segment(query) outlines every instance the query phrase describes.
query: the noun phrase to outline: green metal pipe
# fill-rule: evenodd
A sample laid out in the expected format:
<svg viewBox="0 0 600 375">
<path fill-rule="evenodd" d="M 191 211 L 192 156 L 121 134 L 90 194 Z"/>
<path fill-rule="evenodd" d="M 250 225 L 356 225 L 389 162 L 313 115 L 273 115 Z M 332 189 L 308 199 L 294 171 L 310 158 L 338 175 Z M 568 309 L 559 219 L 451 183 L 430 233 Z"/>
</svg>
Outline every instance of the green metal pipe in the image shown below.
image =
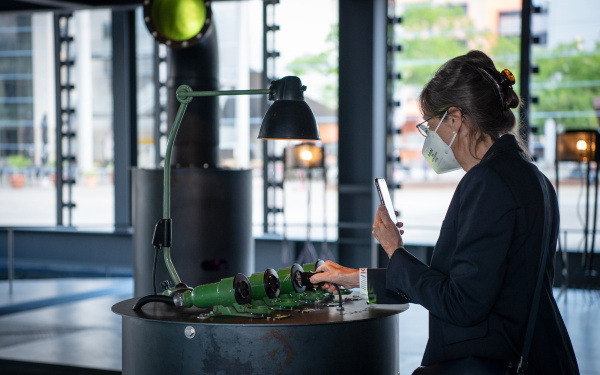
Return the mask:
<svg viewBox="0 0 600 375">
<path fill-rule="evenodd" d="M 279 277 L 280 283 L 280 294 L 290 294 L 301 293 L 305 291 L 306 287 L 301 284 L 300 276 L 302 272 L 304 272 L 303 268 L 297 264 L 293 264 L 290 268 L 286 268 L 278 270 L 277 273 Z"/>
<path fill-rule="evenodd" d="M 186 291 L 183 296 L 183 306 L 188 307 L 195 306 L 201 308 L 211 307 L 217 305 L 230 306 L 236 303 L 241 305 L 249 303 L 252 298 L 252 289 L 247 277 L 240 273 L 234 277 L 226 278 L 216 283 L 206 284 L 195 287 L 192 291 Z"/>
<path fill-rule="evenodd" d="M 268 268 L 265 272 L 261 273 L 257 273 L 253 274 L 248 278 L 252 289 L 252 297 L 254 300 L 258 300 L 266 298 L 277 298 L 280 293 L 280 283 L 278 275 L 276 271 L 272 268 Z"/>
<path fill-rule="evenodd" d="M 178 93 L 178 98 L 197 97 L 215 96 L 232 95 L 252 95 L 267 94 L 271 93 L 269 89 L 256 89 L 254 90 L 234 90 L 212 91 L 187 91 Z"/>
</svg>

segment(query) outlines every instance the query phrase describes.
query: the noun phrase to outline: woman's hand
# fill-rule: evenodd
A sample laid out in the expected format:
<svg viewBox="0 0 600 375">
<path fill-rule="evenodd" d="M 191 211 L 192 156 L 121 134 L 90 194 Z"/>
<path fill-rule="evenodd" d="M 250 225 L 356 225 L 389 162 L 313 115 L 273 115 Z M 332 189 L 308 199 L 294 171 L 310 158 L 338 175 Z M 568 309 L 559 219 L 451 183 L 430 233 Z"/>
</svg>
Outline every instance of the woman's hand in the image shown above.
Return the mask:
<svg viewBox="0 0 600 375">
<path fill-rule="evenodd" d="M 395 225 L 390 218 L 384 205 L 380 205 L 376 213 L 375 221 L 374 221 L 372 233 L 382 246 L 390 259 L 392 255 L 398 248 L 403 247 L 403 242 L 401 236 L 405 231 L 398 229 L 403 226 L 403 223 L 399 222 Z"/>
<path fill-rule="evenodd" d="M 337 284 L 338 286 L 342 286 L 347 289 L 355 288 L 359 286 L 359 270 L 341 266 L 331 261 L 327 261 L 316 269 L 316 272 L 320 272 L 311 277 L 311 283 L 316 284 L 324 282 L 324 284 L 320 287 L 332 293 L 337 294 L 336 288 L 331 284 Z"/>
</svg>

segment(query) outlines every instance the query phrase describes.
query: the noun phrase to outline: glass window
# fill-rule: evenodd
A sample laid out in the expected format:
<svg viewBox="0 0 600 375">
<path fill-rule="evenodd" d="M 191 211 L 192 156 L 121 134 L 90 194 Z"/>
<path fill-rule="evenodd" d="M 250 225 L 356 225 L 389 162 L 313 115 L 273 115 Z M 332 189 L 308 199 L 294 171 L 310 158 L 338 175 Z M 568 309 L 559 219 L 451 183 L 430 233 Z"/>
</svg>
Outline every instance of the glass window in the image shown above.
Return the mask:
<svg viewBox="0 0 600 375">
<path fill-rule="evenodd" d="M 61 143 L 63 157 L 73 156 L 72 161 L 63 163 L 63 180 L 75 179 L 74 185 L 63 183 L 63 202 L 76 204 L 71 211 L 63 209 L 63 225 L 84 226 L 114 226 L 114 186 L 112 181 L 113 151 L 112 108 L 112 42 L 110 34 L 104 31 L 111 29 L 110 10 L 76 11 L 69 20 L 63 22 L 62 27 L 68 27 L 72 42 L 61 43 L 61 59 L 74 61 L 72 67 L 61 67 L 61 82 L 55 83 L 54 28 L 54 16 L 49 13 L 25 15 L 2 14 L 0 33 L 0 157 L 1 176 L 0 185 L 3 208 L 0 214 L 0 225 L 52 226 L 57 224 L 56 165 L 57 156 L 56 125 L 56 84 L 61 86 L 62 109 L 73 109 L 71 114 L 62 114 L 61 132 L 73 136 L 63 136 Z"/>
<path fill-rule="evenodd" d="M 290 0 L 285 0 L 273 8 L 273 13 L 268 15 L 275 25 L 280 25 L 281 29 L 273 34 L 270 48 L 280 53 L 271 72 L 278 78 L 289 75 L 299 76 L 307 89 L 304 95 L 316 118 L 322 141 L 314 143 L 323 148 L 324 168 L 305 169 L 281 167 L 280 177 L 283 181 L 283 193 L 277 203 L 278 207 L 284 207 L 284 213 L 277 221 L 276 232 L 292 239 L 337 240 L 338 207 L 337 180 L 338 162 L 338 66 L 339 14 L 337 1 L 310 0 L 301 2 Z M 292 149 L 300 143 L 279 141 L 275 143 L 275 155 L 293 155 Z"/>
<path fill-rule="evenodd" d="M 392 198 L 406 227 L 405 242 L 433 245 L 456 185 L 465 173 L 461 171 L 440 175 L 435 174 L 421 154 L 424 139 L 416 129 L 416 125 L 423 120 L 417 100 L 422 88 L 441 64 L 452 58 L 474 49 L 482 50 L 493 58 L 499 71 L 507 67 L 519 78 L 520 50 L 520 25 L 521 1 L 483 2 L 475 0 L 455 1 L 428 1 L 400 0 L 395 2 L 395 15 L 403 18 L 402 22 L 394 27 L 394 39 L 403 49 L 394 56 L 395 69 L 403 77 L 396 82 L 394 89 L 395 100 L 401 103 L 394 115 L 395 126 L 401 128 L 402 132 L 394 143 L 401 158 L 401 168 L 396 169 L 391 177 L 395 183 L 400 183 L 402 188 L 394 190 Z"/>
<path fill-rule="evenodd" d="M 156 111 L 154 58 L 156 45 L 154 39 L 148 31 L 143 18 L 143 8 L 139 6 L 136 10 L 136 54 L 137 63 L 136 67 L 137 71 L 137 121 L 138 153 L 137 164 L 139 168 L 152 169 L 157 167 L 155 140 L 155 115 Z M 166 55 L 166 47 L 161 45 L 162 55 Z M 167 79 L 161 76 L 159 81 L 163 82 Z"/>
<path fill-rule="evenodd" d="M 311 2 L 285 1 L 269 7 L 268 20 L 269 25 L 284 25 L 280 31 L 269 32 L 268 48 L 279 52 L 281 56 L 269 62 L 269 74 L 276 78 L 297 74 L 308 88 L 305 96 L 315 115 L 319 124 L 325 150 L 327 184 L 324 183 L 323 170 L 313 173 L 311 185 L 311 211 L 307 210 L 308 188 L 306 172 L 295 170 L 285 174 L 284 190 L 277 189 L 274 202 L 276 207 L 286 206 L 285 214 L 277 214 L 274 231 L 281 235 L 285 231 L 287 236 L 305 238 L 307 234 L 307 222 L 318 223 L 311 233 L 314 238 L 323 238 L 325 221 L 328 227 L 327 239 L 335 239 L 337 235 L 337 76 L 337 3 L 332 0 Z M 219 81 L 221 90 L 266 89 L 263 78 L 263 1 L 242 1 L 212 2 L 212 15 L 217 34 L 219 52 Z M 263 107 L 266 95 L 250 96 L 220 96 L 219 101 L 221 110 L 220 123 L 220 163 L 223 168 L 253 169 L 253 235 L 263 236 L 263 141 L 257 139 L 264 112 Z M 166 80 L 165 63 L 155 72 L 153 58 L 154 40 L 144 26 L 141 9 L 137 11 L 138 107 L 138 167 L 143 168 L 155 168 L 154 76 L 159 73 L 161 82 Z M 299 143 L 278 141 L 272 143 L 275 155 L 282 156 L 285 148 Z M 280 182 L 284 175 L 283 162 L 276 162 L 275 177 Z M 160 118 L 160 129 L 166 132 L 166 119 Z M 315 20 L 311 28 L 306 28 L 305 19 Z M 326 201 L 327 213 L 321 208 Z M 166 49 L 158 53 L 166 56 Z"/>
<path fill-rule="evenodd" d="M 533 15 L 532 32 L 538 43 L 534 44 L 531 51 L 532 64 L 538 72 L 531 74 L 531 95 L 538 100 L 532 102 L 530 109 L 531 125 L 537 130 L 531 138 L 538 165 L 549 177 L 555 175 L 556 147 L 556 135 L 575 131 L 598 131 L 600 115 L 600 26 L 595 15 L 600 14 L 600 2 L 587 0 L 567 1 L 534 1 L 535 5 L 540 7 L 541 12 Z M 595 162 L 590 165 L 584 162 L 560 161 L 558 165 L 558 181 L 559 203 L 561 215 L 561 230 L 566 231 L 565 238 L 570 249 L 577 247 L 581 250 L 587 242 L 581 234 L 586 225 L 591 229 L 593 217 L 593 197 L 588 201 L 585 196 L 587 168 L 591 168 L 591 178 L 589 183 L 593 185 Z M 589 224 L 585 220 L 586 212 L 589 212 Z M 589 211 L 585 207 L 589 203 Z"/>
<path fill-rule="evenodd" d="M 54 84 L 52 26 L 52 14 L 0 14 L 0 207 L 0 225 L 54 225 L 56 216 L 55 191 L 50 178 L 53 170 L 54 130 Z"/>
<path fill-rule="evenodd" d="M 110 10 L 94 10 L 74 13 L 76 29 L 74 36 L 80 46 L 76 50 L 77 66 L 76 81 L 77 109 L 77 177 L 80 181 L 75 186 L 74 199 L 77 206 L 74 211 L 73 224 L 78 226 L 87 225 L 114 225 L 114 192 L 113 175 L 114 157 L 113 124 L 112 57 L 112 37 L 110 33 L 112 23 Z"/>
</svg>

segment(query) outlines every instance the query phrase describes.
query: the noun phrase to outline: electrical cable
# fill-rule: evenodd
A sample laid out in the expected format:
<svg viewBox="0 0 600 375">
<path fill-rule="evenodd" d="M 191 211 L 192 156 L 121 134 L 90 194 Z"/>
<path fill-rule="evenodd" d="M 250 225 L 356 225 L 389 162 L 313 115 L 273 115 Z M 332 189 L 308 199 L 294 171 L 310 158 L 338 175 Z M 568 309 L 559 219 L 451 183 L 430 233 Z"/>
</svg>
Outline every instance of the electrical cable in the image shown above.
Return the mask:
<svg viewBox="0 0 600 375">
<path fill-rule="evenodd" d="M 141 310 L 142 306 L 150 302 L 159 302 L 174 305 L 173 297 L 161 295 L 155 295 L 157 294 L 154 295 L 148 295 L 141 298 L 137 301 L 133 308 L 134 311 L 138 311 Z"/>
<path fill-rule="evenodd" d="M 154 246 L 155 250 L 154 260 L 153 263 L 152 276 L 153 294 L 157 295 L 156 284 L 156 270 L 157 264 L 158 254 L 160 247 L 158 246 Z"/>
<path fill-rule="evenodd" d="M 316 284 L 314 284 L 310 281 L 310 277 L 318 273 L 322 273 L 322 271 L 317 272 L 313 272 L 309 271 L 307 272 L 302 272 L 300 275 L 300 281 L 302 285 L 307 286 L 318 287 L 322 286 L 326 283 L 325 282 L 321 282 Z M 339 285 L 335 283 L 328 283 L 334 286 L 338 294 L 339 298 L 339 305 L 338 310 L 343 310 L 342 301 L 342 297 Z"/>
<path fill-rule="evenodd" d="M 342 297 L 339 286 L 337 284 L 333 283 L 333 285 L 336 289 L 338 293 L 339 299 L 339 305 L 338 310 L 342 310 L 344 309 L 342 305 Z"/>
</svg>

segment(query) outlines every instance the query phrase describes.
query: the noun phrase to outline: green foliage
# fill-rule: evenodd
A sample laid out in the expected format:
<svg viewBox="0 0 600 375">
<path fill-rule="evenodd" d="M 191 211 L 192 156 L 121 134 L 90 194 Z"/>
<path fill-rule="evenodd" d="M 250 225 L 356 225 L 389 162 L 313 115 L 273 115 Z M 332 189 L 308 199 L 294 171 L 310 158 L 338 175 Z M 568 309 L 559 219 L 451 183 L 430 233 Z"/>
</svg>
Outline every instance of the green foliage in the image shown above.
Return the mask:
<svg viewBox="0 0 600 375">
<path fill-rule="evenodd" d="M 480 49 L 492 56 L 498 70 L 510 69 L 518 80 L 514 88 L 518 94 L 521 80 L 520 67 L 520 37 L 499 35 L 488 30 L 476 30 L 464 7 L 456 5 L 431 6 L 430 2 L 406 4 L 398 42 L 403 48 L 394 58 L 397 69 L 402 75 L 401 85 L 410 85 L 416 88 L 422 87 L 442 64 L 453 57 L 464 54 L 473 49 Z M 530 119 L 533 126 L 541 126 L 547 118 L 553 118 L 566 129 L 598 129 L 598 118 L 594 115 L 593 100 L 600 97 L 600 42 L 593 51 L 582 51 L 580 39 L 561 45 L 552 50 L 542 49 L 532 49 L 533 65 L 539 66 L 540 73 L 530 75 L 532 95 L 539 97 L 539 104 L 532 104 L 530 108 Z M 288 67 L 294 74 L 301 75 L 311 72 L 318 72 L 329 78 L 338 74 L 338 61 L 337 44 L 339 32 L 336 25 L 327 38 L 329 48 L 325 51 L 296 59 Z M 327 85 L 326 94 L 328 106 L 334 106 L 337 100 L 337 79 L 334 84 Z"/>
<path fill-rule="evenodd" d="M 428 4 L 418 4 L 407 5 L 404 13 L 402 26 L 408 31 L 416 31 L 421 32 L 425 30 L 431 31 L 431 29 L 435 27 L 441 30 L 469 29 L 473 26 L 472 22 L 466 15 L 462 6 L 453 5 L 449 4 L 436 7 L 432 7 Z"/>
<path fill-rule="evenodd" d="M 8 165 L 13 167 L 16 169 L 25 168 L 31 165 L 31 160 L 28 156 L 21 155 L 17 154 L 19 155 L 11 155 L 7 157 L 7 163 Z"/>
<path fill-rule="evenodd" d="M 338 96 L 338 76 L 339 70 L 338 55 L 339 25 L 333 25 L 326 39 L 327 50 L 315 54 L 305 55 L 297 58 L 287 65 L 287 69 L 297 76 L 304 76 L 308 73 L 317 73 L 322 76 L 326 83 L 321 94 L 321 98 L 326 106 L 332 109 L 337 108 Z"/>
<path fill-rule="evenodd" d="M 460 29 L 470 36 L 476 36 L 472 22 L 467 16 L 462 6 L 448 5 L 432 7 L 428 4 L 415 4 L 406 7 L 403 17 L 403 34 L 398 42 L 402 45 L 403 51 L 396 57 L 398 70 L 402 73 L 402 84 L 408 84 L 420 87 L 424 85 L 444 62 L 453 57 L 466 53 L 469 49 L 466 42 L 466 38 L 456 38 L 454 30 Z"/>
<path fill-rule="evenodd" d="M 585 129 L 598 129 L 598 118 L 594 115 L 593 100 L 600 97 L 600 46 L 598 42 L 593 51 L 583 51 L 579 41 L 573 41 L 572 43 L 564 44 L 551 51 L 541 50 L 534 54 L 535 62 L 539 67 L 539 73 L 531 76 L 532 80 L 533 94 L 539 97 L 539 103 L 532 108 L 537 112 L 550 112 L 548 117 L 557 116 L 556 121 L 562 125 L 566 130 Z M 542 125 L 546 118 L 539 118 L 532 121 L 535 125 Z M 575 112 L 570 115 L 563 112 Z"/>
</svg>

